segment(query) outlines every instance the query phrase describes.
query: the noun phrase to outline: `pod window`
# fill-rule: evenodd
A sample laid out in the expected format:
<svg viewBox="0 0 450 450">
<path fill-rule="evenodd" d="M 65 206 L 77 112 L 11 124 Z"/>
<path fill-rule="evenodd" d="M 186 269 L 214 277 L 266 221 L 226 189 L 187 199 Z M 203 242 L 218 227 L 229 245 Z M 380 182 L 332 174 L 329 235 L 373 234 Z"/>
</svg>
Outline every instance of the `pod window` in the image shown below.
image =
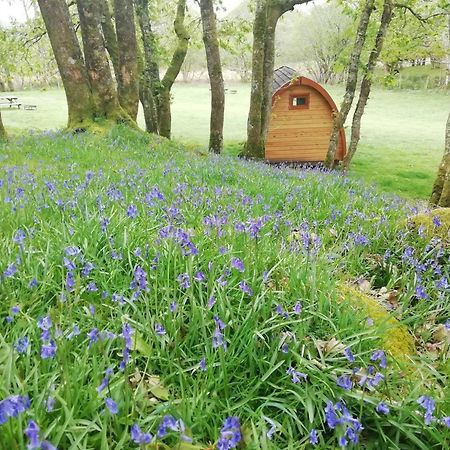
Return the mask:
<svg viewBox="0 0 450 450">
<path fill-rule="evenodd" d="M 289 105 L 289 109 L 308 109 L 309 107 L 310 99 L 309 94 L 302 94 L 300 95 L 292 95 L 290 96 Z"/>
</svg>

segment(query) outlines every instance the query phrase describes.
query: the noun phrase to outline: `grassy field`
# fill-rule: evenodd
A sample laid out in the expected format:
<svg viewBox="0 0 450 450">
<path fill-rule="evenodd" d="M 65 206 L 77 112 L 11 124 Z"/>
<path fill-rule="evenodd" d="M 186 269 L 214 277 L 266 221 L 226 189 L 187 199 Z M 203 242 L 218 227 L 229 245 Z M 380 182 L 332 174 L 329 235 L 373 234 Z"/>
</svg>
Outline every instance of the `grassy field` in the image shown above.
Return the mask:
<svg viewBox="0 0 450 450">
<path fill-rule="evenodd" d="M 424 214 L 419 221 L 409 204 L 349 178 L 317 170 L 279 168 L 227 156 L 199 154 L 177 144 L 118 126 L 105 136 L 46 133 L 0 144 L 0 450 L 44 449 L 77 450 L 210 450 L 389 449 L 450 449 L 450 320 L 449 247 L 444 239 L 450 220 Z"/>
<path fill-rule="evenodd" d="M 429 196 L 436 170 L 442 154 L 444 141 L 444 130 L 450 97 L 448 93 L 433 91 L 395 91 L 375 89 L 371 97 L 363 123 L 361 145 L 354 162 L 352 174 L 369 182 L 376 182 L 384 191 L 396 193 L 407 197 L 425 199 Z M 195 145 L 206 146 L 209 122 L 209 89 L 207 85 L 197 84 L 191 85 L 177 84 L 174 89 L 173 116 L 173 133 L 176 138 Z M 26 129 L 46 130 L 64 127 L 66 120 L 66 105 L 63 91 L 57 90 L 20 92 L 16 93 L 23 102 L 39 105 L 37 111 L 2 110 L 5 126 L 16 132 Z M 245 140 L 246 124 L 249 99 L 249 88 L 246 84 L 229 85 L 229 87 L 238 90 L 237 94 L 227 94 L 225 132 L 225 138 L 228 152 L 236 153 L 236 144 Z M 338 105 L 343 94 L 343 88 L 332 86 L 328 88 Z M 138 122 L 143 125 L 142 113 Z"/>
</svg>

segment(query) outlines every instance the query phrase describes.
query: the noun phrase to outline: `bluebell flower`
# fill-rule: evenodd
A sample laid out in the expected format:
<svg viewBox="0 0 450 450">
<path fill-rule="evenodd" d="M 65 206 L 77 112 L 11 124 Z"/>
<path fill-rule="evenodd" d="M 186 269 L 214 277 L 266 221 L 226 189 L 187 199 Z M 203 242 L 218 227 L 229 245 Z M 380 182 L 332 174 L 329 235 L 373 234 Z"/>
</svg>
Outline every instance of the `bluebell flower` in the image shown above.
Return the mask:
<svg viewBox="0 0 450 450">
<path fill-rule="evenodd" d="M 29 450 L 36 449 L 40 449 L 42 444 L 39 437 L 39 432 L 40 430 L 37 424 L 33 420 L 29 420 L 26 428 L 24 431 L 24 433 L 28 439 L 28 443 L 27 448 Z"/>
<path fill-rule="evenodd" d="M 418 285 L 415 290 L 415 294 L 417 298 L 422 299 L 427 299 L 429 298 L 427 293 L 425 289 L 422 285 Z"/>
<path fill-rule="evenodd" d="M 56 354 L 57 348 L 56 342 L 52 340 L 47 344 L 43 344 L 41 347 L 41 352 L 40 354 L 42 359 L 49 359 L 53 358 Z"/>
<path fill-rule="evenodd" d="M 331 401 L 327 401 L 327 404 L 324 411 L 325 413 L 325 419 L 329 428 L 331 429 L 335 429 L 341 422 L 337 415 L 335 407 Z"/>
<path fill-rule="evenodd" d="M 307 375 L 298 371 L 291 367 L 289 367 L 286 372 L 287 374 L 291 376 L 291 381 L 295 384 L 299 383 L 303 380 L 306 381 L 307 379 Z"/>
<path fill-rule="evenodd" d="M 383 402 L 379 402 L 376 407 L 376 410 L 378 413 L 386 415 L 389 414 L 390 410 L 388 406 L 384 403 Z"/>
<path fill-rule="evenodd" d="M 10 417 L 17 418 L 19 414 L 24 412 L 29 409 L 30 405 L 30 400 L 27 394 L 24 396 L 16 395 L 14 396 L 10 396 L 5 399 L 0 401 L 0 425 L 6 423 Z"/>
<path fill-rule="evenodd" d="M 138 216 L 138 211 L 137 207 L 133 204 L 132 204 L 128 206 L 127 211 L 127 215 L 129 218 L 134 219 Z"/>
<path fill-rule="evenodd" d="M 439 216 L 435 215 L 432 220 L 434 225 L 436 228 L 441 227 L 442 223 Z"/>
<path fill-rule="evenodd" d="M 216 302 L 216 300 L 214 296 L 211 296 L 208 301 L 208 309 L 212 309 Z"/>
<path fill-rule="evenodd" d="M 224 422 L 222 427 L 220 431 L 220 435 L 217 444 L 217 450 L 228 450 L 236 448 L 242 439 L 242 434 L 241 434 L 239 418 L 237 417 L 228 417 Z"/>
<path fill-rule="evenodd" d="M 276 311 L 277 315 L 279 315 L 285 318 L 288 318 L 289 316 L 289 314 L 280 306 L 282 305 L 277 304 L 276 307 Z"/>
<path fill-rule="evenodd" d="M 244 264 L 241 259 L 237 258 L 232 258 L 231 261 L 231 267 L 239 271 L 239 272 L 243 272 L 245 271 L 245 267 Z"/>
<path fill-rule="evenodd" d="M 81 271 L 81 275 L 84 277 L 88 277 L 91 272 L 95 267 L 95 266 L 93 263 L 89 262 L 87 262 L 84 266 Z"/>
<path fill-rule="evenodd" d="M 15 345 L 15 348 L 18 353 L 21 354 L 25 352 L 29 345 L 29 340 L 27 336 L 25 336 L 18 339 Z"/>
<path fill-rule="evenodd" d="M 92 328 L 87 334 L 88 340 L 89 338 L 88 348 L 90 348 L 93 344 L 97 342 L 99 337 L 99 330 L 96 328 Z"/>
<path fill-rule="evenodd" d="M 244 293 L 250 296 L 254 295 L 253 294 L 253 292 L 249 285 L 243 280 L 239 283 L 239 289 Z"/>
<path fill-rule="evenodd" d="M 387 360 L 385 354 L 383 350 L 377 350 L 373 352 L 370 359 L 372 361 L 379 361 L 379 364 L 381 368 L 386 368 L 387 366 Z"/>
<path fill-rule="evenodd" d="M 135 423 L 131 428 L 130 433 L 132 441 L 136 444 L 139 445 L 149 444 L 152 441 L 153 437 L 150 433 L 142 433 L 141 429 L 137 423 Z"/>
<path fill-rule="evenodd" d="M 94 305 L 90 304 L 89 307 L 89 311 L 92 316 L 94 316 L 96 311 Z"/>
<path fill-rule="evenodd" d="M 36 278 L 33 278 L 28 284 L 28 288 L 32 289 L 33 288 L 37 286 L 38 284 L 38 282 Z"/>
<path fill-rule="evenodd" d="M 446 417 L 443 417 L 441 420 L 444 425 L 449 428 L 450 428 L 450 416 Z"/>
<path fill-rule="evenodd" d="M 345 355 L 348 361 L 352 363 L 355 362 L 355 358 L 350 348 L 346 348 L 344 351 L 344 355 Z"/>
<path fill-rule="evenodd" d="M 316 446 L 319 442 L 319 438 L 318 433 L 316 429 L 311 429 L 310 433 L 309 434 L 309 442 L 314 446 Z"/>
<path fill-rule="evenodd" d="M 169 415 L 165 415 L 167 416 L 164 416 L 159 426 L 157 433 L 157 437 L 161 439 L 162 438 L 163 438 L 167 435 L 168 431 L 168 430 L 175 431 L 179 431 L 179 428 L 176 420 L 173 416 Z"/>
<path fill-rule="evenodd" d="M 181 288 L 184 289 L 188 289 L 190 286 L 190 278 L 188 274 L 186 273 L 182 273 L 177 277 L 177 281 L 179 282 Z"/>
<path fill-rule="evenodd" d="M 73 327 L 72 331 L 67 335 L 67 339 L 70 340 L 71 340 L 76 336 L 80 335 L 80 330 L 77 324 L 74 324 Z"/>
<path fill-rule="evenodd" d="M 104 377 L 101 382 L 101 383 L 96 389 L 97 392 L 99 393 L 103 391 L 108 385 L 109 383 L 109 379 L 108 377 Z"/>
<path fill-rule="evenodd" d="M 78 255 L 81 251 L 78 247 L 74 246 L 70 246 L 65 248 L 65 253 L 67 256 L 74 257 Z"/>
<path fill-rule="evenodd" d="M 17 244 L 21 246 L 23 243 L 26 237 L 26 233 L 23 230 L 19 229 L 18 229 L 15 234 L 13 238 L 13 241 Z"/>
<path fill-rule="evenodd" d="M 66 283 L 65 281 L 66 290 L 69 292 L 73 292 L 75 287 L 75 280 L 74 273 L 70 271 L 66 273 Z"/>
<path fill-rule="evenodd" d="M 46 408 L 47 412 L 51 412 L 55 409 L 54 408 L 56 401 L 54 397 L 49 396 L 46 401 Z"/>
<path fill-rule="evenodd" d="M 111 414 L 117 414 L 119 411 L 117 404 L 112 398 L 109 397 L 105 399 L 105 404 Z"/>
<path fill-rule="evenodd" d="M 302 311 L 302 305 L 300 301 L 299 301 L 294 305 L 293 310 L 294 314 L 300 315 Z"/>
<path fill-rule="evenodd" d="M 162 336 L 166 335 L 166 331 L 164 327 L 161 324 L 157 323 L 155 325 L 155 332 L 157 336 Z"/>
<path fill-rule="evenodd" d="M 7 278 L 14 276 L 17 272 L 17 268 L 15 264 L 9 264 L 3 273 L 4 277 Z"/>
<path fill-rule="evenodd" d="M 264 418 L 271 426 L 269 430 L 267 431 L 266 435 L 269 440 L 271 440 L 277 429 L 277 426 L 275 422 L 269 418 L 268 417 L 264 417 Z"/>
<path fill-rule="evenodd" d="M 169 311 L 173 313 L 175 313 L 177 311 L 178 305 L 176 302 L 171 302 L 171 304 L 169 306 Z"/>
<path fill-rule="evenodd" d="M 13 315 L 17 315 L 20 311 L 20 307 L 17 305 L 16 305 L 11 308 L 11 312 Z"/>
<path fill-rule="evenodd" d="M 207 370 L 206 359 L 204 358 L 202 358 L 199 363 L 199 368 L 201 371 L 205 371 Z"/>
<path fill-rule="evenodd" d="M 435 403 L 433 399 L 431 397 L 423 395 L 417 400 L 417 403 L 425 409 L 424 416 L 424 421 L 426 425 L 430 425 L 433 419 L 433 413 L 435 409 Z"/>
<path fill-rule="evenodd" d="M 341 387 L 346 390 L 350 390 L 353 388 L 353 384 L 349 376 L 347 375 L 340 375 L 342 376 L 338 377 L 336 382 L 337 386 Z"/>
</svg>

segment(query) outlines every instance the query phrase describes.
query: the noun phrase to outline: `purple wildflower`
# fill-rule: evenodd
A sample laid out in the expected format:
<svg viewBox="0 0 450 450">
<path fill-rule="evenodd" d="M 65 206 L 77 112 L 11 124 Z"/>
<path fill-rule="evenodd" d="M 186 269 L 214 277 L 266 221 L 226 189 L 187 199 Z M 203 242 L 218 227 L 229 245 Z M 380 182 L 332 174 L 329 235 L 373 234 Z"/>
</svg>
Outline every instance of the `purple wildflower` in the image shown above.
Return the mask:
<svg viewBox="0 0 450 450">
<path fill-rule="evenodd" d="M 132 204 L 128 206 L 127 211 L 127 215 L 129 218 L 134 219 L 138 216 L 138 211 L 137 207 L 133 204 Z"/>
<path fill-rule="evenodd" d="M 166 334 L 166 330 L 165 329 L 161 324 L 157 323 L 156 325 L 155 323 L 155 332 L 157 336 L 164 336 Z"/>
<path fill-rule="evenodd" d="M 190 286 L 190 278 L 188 274 L 186 273 L 182 273 L 177 277 L 177 281 L 179 282 L 181 288 L 184 289 L 188 289 Z"/>
<path fill-rule="evenodd" d="M 28 288 L 32 289 L 38 285 L 38 282 L 36 278 L 34 278 L 29 282 L 28 287 Z"/>
<path fill-rule="evenodd" d="M 141 429 L 137 423 L 135 423 L 131 428 L 130 432 L 131 438 L 134 443 L 138 445 L 148 444 L 152 441 L 153 437 L 150 433 L 142 433 Z"/>
<path fill-rule="evenodd" d="M 42 345 L 40 354 L 42 359 L 49 359 L 53 358 L 56 354 L 57 348 L 55 341 L 51 340 L 49 340 L 51 341 L 47 344 Z"/>
<path fill-rule="evenodd" d="M 382 368 L 386 368 L 387 366 L 387 359 L 383 350 L 377 350 L 373 352 L 370 359 L 372 361 L 379 361 L 379 366 Z"/>
<path fill-rule="evenodd" d="M 443 417 L 441 420 L 444 425 L 449 428 L 450 428 L 450 416 L 446 417 Z"/>
<path fill-rule="evenodd" d="M 28 347 L 29 343 L 29 340 L 27 336 L 25 336 L 20 338 L 19 338 L 16 343 L 15 346 L 16 351 L 20 354 L 24 353 Z"/>
<path fill-rule="evenodd" d="M 353 388 L 353 384 L 349 376 L 347 375 L 340 375 L 342 376 L 338 377 L 336 382 L 337 386 L 341 387 L 344 389 L 349 391 L 350 390 Z"/>
<path fill-rule="evenodd" d="M 242 437 L 240 426 L 239 417 L 228 417 L 224 422 L 222 427 L 220 433 L 219 439 L 217 445 L 217 450 L 228 450 L 236 448 L 241 441 Z"/>
<path fill-rule="evenodd" d="M 293 310 L 294 314 L 300 315 L 302 311 L 302 305 L 300 301 L 299 301 L 294 305 Z"/>
<path fill-rule="evenodd" d="M 240 272 L 244 272 L 245 270 L 244 264 L 241 259 L 237 258 L 232 258 L 231 263 L 231 267 L 239 271 Z"/>
<path fill-rule="evenodd" d="M 247 283 L 243 280 L 239 283 L 239 287 L 242 292 L 250 296 L 254 295 L 252 290 Z"/>
<path fill-rule="evenodd" d="M 309 436 L 309 442 L 314 446 L 316 446 L 319 442 L 319 438 L 318 433 L 316 429 L 311 429 Z"/>
<path fill-rule="evenodd" d="M 48 413 L 53 412 L 56 401 L 54 397 L 49 396 L 46 401 L 46 409 Z"/>
<path fill-rule="evenodd" d="M 388 406 L 384 403 L 383 402 L 379 402 L 376 407 L 376 410 L 378 413 L 386 415 L 389 414 L 390 410 Z"/>
<path fill-rule="evenodd" d="M 164 416 L 159 426 L 157 433 L 157 437 L 159 438 L 163 438 L 167 435 L 168 431 L 169 430 L 174 431 L 178 431 L 179 429 L 177 422 L 174 417 L 170 415 L 165 415 L 167 416 Z"/>
<path fill-rule="evenodd" d="M 17 271 L 17 268 L 15 264 L 10 264 L 5 270 L 3 273 L 4 277 L 7 278 L 14 276 Z"/>
<path fill-rule="evenodd" d="M 300 383 L 302 380 L 306 381 L 307 379 L 307 375 L 298 371 L 291 367 L 289 367 L 286 373 L 291 376 L 291 381 L 295 384 Z"/>
<path fill-rule="evenodd" d="M 93 328 L 87 333 L 87 337 L 89 338 L 88 348 L 90 348 L 93 344 L 97 342 L 99 337 L 99 331 L 97 328 Z"/>
<path fill-rule="evenodd" d="M 117 404 L 111 397 L 109 397 L 105 399 L 105 404 L 111 414 L 117 414 L 119 411 Z"/>
<path fill-rule="evenodd" d="M 37 424 L 33 420 L 29 420 L 26 429 L 24 430 L 24 434 L 25 434 L 29 441 L 27 448 L 28 450 L 37 449 L 41 448 L 41 444 L 42 444 L 39 438 L 39 432 L 40 430 Z"/>
<path fill-rule="evenodd" d="M 349 362 L 351 363 L 355 362 L 355 358 L 353 354 L 350 349 L 351 348 L 347 348 L 344 350 L 344 354 Z"/>
<path fill-rule="evenodd" d="M 199 363 L 199 368 L 201 371 L 205 371 L 207 370 L 206 359 L 204 358 L 202 358 Z"/>
<path fill-rule="evenodd" d="M 433 419 L 433 413 L 435 409 L 435 403 L 433 399 L 431 397 L 423 395 L 417 400 L 417 403 L 425 409 L 424 418 L 425 425 L 430 425 Z"/>
<path fill-rule="evenodd" d="M 20 414 L 29 409 L 30 405 L 30 400 L 28 396 L 22 396 L 19 395 L 15 396 L 11 396 L 1 401 L 0 402 L 0 425 L 6 423 L 10 417 L 16 418 Z"/>
</svg>

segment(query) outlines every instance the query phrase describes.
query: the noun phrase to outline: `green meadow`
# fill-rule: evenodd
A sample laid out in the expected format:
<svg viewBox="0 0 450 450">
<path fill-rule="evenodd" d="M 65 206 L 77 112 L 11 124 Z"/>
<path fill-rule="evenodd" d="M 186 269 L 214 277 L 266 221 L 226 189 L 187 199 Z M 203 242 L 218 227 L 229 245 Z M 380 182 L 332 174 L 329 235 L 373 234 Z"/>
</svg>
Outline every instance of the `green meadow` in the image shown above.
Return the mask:
<svg viewBox="0 0 450 450">
<path fill-rule="evenodd" d="M 443 91 L 421 90 L 390 90 L 378 88 L 373 91 L 363 120 L 361 144 L 354 162 L 351 175 L 376 184 L 384 191 L 411 198 L 425 199 L 429 196 L 444 144 L 444 129 L 450 96 Z M 188 84 L 178 83 L 173 89 L 173 134 L 176 139 L 197 147 L 205 147 L 208 137 L 210 96 L 208 84 Z M 37 130 L 57 129 L 65 126 L 67 109 L 63 90 L 54 90 L 17 92 L 16 94 L 24 104 L 37 104 L 37 111 L 28 111 L 3 109 L 2 113 L 6 127 L 14 134 L 28 129 Z M 235 94 L 228 93 L 226 100 L 225 138 L 227 152 L 236 154 L 239 148 L 239 144 L 245 140 L 249 97 L 249 86 L 245 84 L 228 84 L 229 90 L 237 90 Z M 329 85 L 328 89 L 338 105 L 343 95 L 343 87 Z M 144 126 L 142 112 L 139 118 L 139 125 Z"/>
</svg>

